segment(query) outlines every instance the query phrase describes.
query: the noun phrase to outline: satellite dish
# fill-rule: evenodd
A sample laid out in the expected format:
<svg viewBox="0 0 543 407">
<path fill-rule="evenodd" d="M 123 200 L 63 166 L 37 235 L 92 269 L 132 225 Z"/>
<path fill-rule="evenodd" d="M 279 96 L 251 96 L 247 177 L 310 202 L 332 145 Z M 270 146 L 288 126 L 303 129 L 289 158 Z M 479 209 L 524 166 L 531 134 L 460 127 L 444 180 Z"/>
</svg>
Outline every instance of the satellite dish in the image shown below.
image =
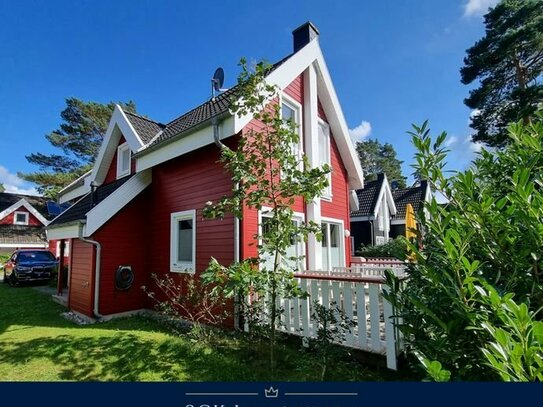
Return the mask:
<svg viewBox="0 0 543 407">
<path fill-rule="evenodd" d="M 223 68 L 219 67 L 220 68 L 217 68 L 213 76 L 212 82 L 213 88 L 216 92 L 222 91 L 222 87 L 224 83 L 224 72 Z"/>
</svg>

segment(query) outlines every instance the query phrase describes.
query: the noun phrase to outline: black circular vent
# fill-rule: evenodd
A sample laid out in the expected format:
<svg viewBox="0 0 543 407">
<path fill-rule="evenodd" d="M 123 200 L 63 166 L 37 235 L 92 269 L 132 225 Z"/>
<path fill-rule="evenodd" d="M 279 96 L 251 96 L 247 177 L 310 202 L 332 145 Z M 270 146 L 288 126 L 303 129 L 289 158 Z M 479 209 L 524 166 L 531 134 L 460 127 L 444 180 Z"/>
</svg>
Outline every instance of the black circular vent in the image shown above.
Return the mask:
<svg viewBox="0 0 543 407">
<path fill-rule="evenodd" d="M 134 279 L 134 274 L 132 270 L 131 266 L 119 266 L 116 272 L 115 280 L 116 288 L 119 290 L 128 290 L 133 283 Z"/>
</svg>

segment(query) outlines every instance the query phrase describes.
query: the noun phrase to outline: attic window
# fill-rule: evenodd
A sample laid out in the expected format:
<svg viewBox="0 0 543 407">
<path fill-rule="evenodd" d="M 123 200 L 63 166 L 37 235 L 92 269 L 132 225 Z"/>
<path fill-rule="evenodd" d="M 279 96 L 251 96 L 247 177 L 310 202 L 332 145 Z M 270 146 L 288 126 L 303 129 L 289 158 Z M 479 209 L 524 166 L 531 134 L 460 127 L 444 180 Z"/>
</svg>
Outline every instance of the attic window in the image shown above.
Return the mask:
<svg viewBox="0 0 543 407">
<path fill-rule="evenodd" d="M 292 143 L 292 151 L 293 155 L 295 155 L 301 166 L 303 162 L 302 163 L 301 157 L 303 149 L 302 148 L 301 120 L 301 106 L 293 100 L 284 95 L 282 96 L 281 111 L 281 117 L 286 126 L 294 126 L 298 134 L 299 138 L 298 143 Z"/>
<path fill-rule="evenodd" d="M 118 179 L 130 174 L 131 156 L 131 151 L 128 143 L 124 143 L 118 147 L 117 154 L 117 179 Z"/>
<path fill-rule="evenodd" d="M 14 212 L 14 224 L 17 225 L 28 225 L 29 216 L 28 212 L 16 212 L 18 211 Z"/>
</svg>

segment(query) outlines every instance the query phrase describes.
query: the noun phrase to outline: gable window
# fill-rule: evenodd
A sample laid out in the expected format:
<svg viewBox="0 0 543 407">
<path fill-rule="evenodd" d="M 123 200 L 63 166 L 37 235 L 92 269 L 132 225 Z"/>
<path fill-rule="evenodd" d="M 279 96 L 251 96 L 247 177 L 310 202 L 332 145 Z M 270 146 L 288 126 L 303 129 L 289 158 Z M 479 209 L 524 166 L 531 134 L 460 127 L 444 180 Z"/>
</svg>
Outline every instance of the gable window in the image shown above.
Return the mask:
<svg viewBox="0 0 543 407">
<path fill-rule="evenodd" d="M 171 214 L 171 238 L 170 242 L 171 246 L 170 257 L 170 270 L 173 272 L 180 272 L 195 273 L 195 257 L 196 235 L 196 210 L 190 210 L 188 211 L 177 212 Z"/>
<path fill-rule="evenodd" d="M 302 152 L 302 145 L 301 122 L 301 106 L 294 102 L 288 99 L 283 96 L 281 104 L 281 117 L 283 122 L 287 125 L 294 124 L 297 133 L 299 138 L 298 143 L 292 143 L 292 151 L 299 161 L 300 165 L 302 164 L 301 156 Z"/>
<path fill-rule="evenodd" d="M 319 165 L 322 166 L 326 163 L 331 169 L 330 146 L 330 130 L 328 124 L 322 121 L 319 121 L 318 132 L 319 161 Z M 332 182 L 331 171 L 327 175 L 328 185 L 323 192 L 323 197 L 330 199 L 332 196 Z"/>
<path fill-rule="evenodd" d="M 131 160 L 131 151 L 128 143 L 124 143 L 118 147 L 117 152 L 117 179 L 125 176 L 130 174 Z"/>
<path fill-rule="evenodd" d="M 17 225 L 28 225 L 29 220 L 29 216 L 28 212 L 15 211 L 14 214 L 14 224 Z"/>
<path fill-rule="evenodd" d="M 343 237 L 342 239 L 343 226 L 342 223 L 336 222 L 323 221 L 321 224 L 322 230 L 322 239 L 321 243 L 322 247 L 322 265 L 323 269 L 331 271 L 335 267 L 342 267 L 344 263 Z"/>
</svg>

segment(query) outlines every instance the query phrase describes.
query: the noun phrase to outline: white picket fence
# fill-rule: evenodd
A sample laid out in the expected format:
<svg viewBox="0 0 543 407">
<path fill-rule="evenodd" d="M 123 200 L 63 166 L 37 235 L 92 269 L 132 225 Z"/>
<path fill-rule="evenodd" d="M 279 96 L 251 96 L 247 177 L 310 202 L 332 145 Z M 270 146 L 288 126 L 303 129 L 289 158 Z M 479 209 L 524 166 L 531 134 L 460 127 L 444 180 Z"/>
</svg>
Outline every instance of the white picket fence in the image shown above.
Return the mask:
<svg viewBox="0 0 543 407">
<path fill-rule="evenodd" d="M 338 268 L 329 272 L 305 272 L 296 276 L 302 289 L 311 295 L 308 299 L 282 299 L 279 304 L 283 310 L 280 329 L 286 333 L 308 337 L 315 337 L 318 328 L 315 321 L 311 319 L 312 304 L 315 300 L 328 307 L 333 301 L 340 307 L 348 318 L 356 322 L 356 327 L 351 329 L 342 345 L 374 353 L 386 355 L 387 367 L 393 370 L 397 370 L 397 357 L 403 346 L 401 336 L 395 325 L 393 306 L 381 295 L 386 288 L 383 276 L 384 268 L 363 268 L 357 266 L 349 268 Z M 403 269 L 398 268 L 395 272 L 399 277 L 403 275 Z"/>
</svg>

